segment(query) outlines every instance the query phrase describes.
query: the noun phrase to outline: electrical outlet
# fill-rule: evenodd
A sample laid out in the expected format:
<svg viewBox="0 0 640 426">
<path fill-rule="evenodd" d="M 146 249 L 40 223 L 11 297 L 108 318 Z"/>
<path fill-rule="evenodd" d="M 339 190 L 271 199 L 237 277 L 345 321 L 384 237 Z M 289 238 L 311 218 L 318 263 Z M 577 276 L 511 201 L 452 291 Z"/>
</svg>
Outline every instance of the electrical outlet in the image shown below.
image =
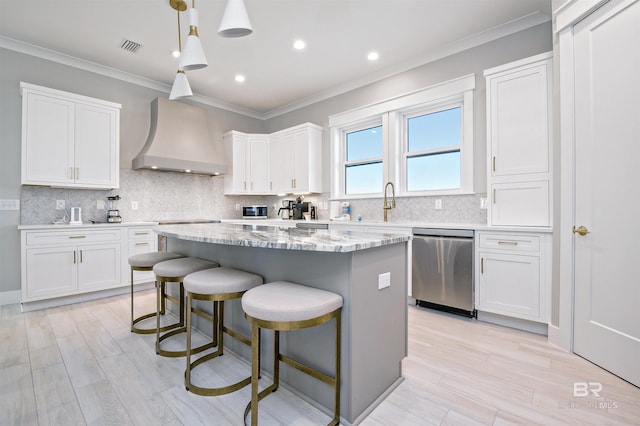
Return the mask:
<svg viewBox="0 0 640 426">
<path fill-rule="evenodd" d="M 138 202 L 136 201 L 132 201 L 131 204 L 131 209 L 134 210 L 138 210 Z"/>
<path fill-rule="evenodd" d="M 388 273 L 379 274 L 378 281 L 378 289 L 380 290 L 384 288 L 390 287 L 390 272 L 386 272 Z"/>
<path fill-rule="evenodd" d="M 435 209 L 438 210 L 442 209 L 442 200 L 440 199 L 436 199 L 435 202 Z"/>
<path fill-rule="evenodd" d="M 483 197 L 483 198 L 480 199 L 480 208 L 483 209 L 487 209 L 488 207 L 488 199 Z"/>
<path fill-rule="evenodd" d="M 97 203 L 96 208 L 99 210 L 105 210 L 105 204 L 104 200 L 97 200 Z"/>
<path fill-rule="evenodd" d="M 235 204 L 235 209 L 236 211 L 240 211 L 241 209 L 241 205 L 239 204 Z"/>
<path fill-rule="evenodd" d="M 65 200 L 56 200 L 56 209 L 59 210 L 65 209 Z"/>
</svg>

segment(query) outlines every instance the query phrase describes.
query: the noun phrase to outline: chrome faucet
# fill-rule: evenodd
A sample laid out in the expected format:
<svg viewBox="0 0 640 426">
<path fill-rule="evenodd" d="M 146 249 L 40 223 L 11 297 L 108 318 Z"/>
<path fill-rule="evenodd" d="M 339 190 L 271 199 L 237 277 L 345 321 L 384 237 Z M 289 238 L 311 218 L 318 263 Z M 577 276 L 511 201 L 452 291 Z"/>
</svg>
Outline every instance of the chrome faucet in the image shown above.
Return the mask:
<svg viewBox="0 0 640 426">
<path fill-rule="evenodd" d="M 387 222 L 388 218 L 388 210 L 392 209 L 396 207 L 395 194 L 395 189 L 393 183 L 389 181 L 389 182 L 386 183 L 384 190 L 384 199 L 383 203 L 384 215 L 384 222 Z M 392 197 L 390 202 L 388 199 L 387 194 L 387 190 L 390 185 L 391 187 L 391 193 Z"/>
</svg>

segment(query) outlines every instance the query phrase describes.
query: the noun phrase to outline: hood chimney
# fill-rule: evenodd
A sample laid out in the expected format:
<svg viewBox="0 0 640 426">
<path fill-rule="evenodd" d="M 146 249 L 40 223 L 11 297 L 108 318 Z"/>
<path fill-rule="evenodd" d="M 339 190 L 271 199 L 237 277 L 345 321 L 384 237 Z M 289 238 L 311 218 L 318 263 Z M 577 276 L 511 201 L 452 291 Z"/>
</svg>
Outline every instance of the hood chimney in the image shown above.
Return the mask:
<svg viewBox="0 0 640 426">
<path fill-rule="evenodd" d="M 151 118 L 150 129 L 147 141 L 141 151 L 132 163 L 133 169 L 149 169 L 169 171 L 188 172 L 197 174 L 216 175 L 227 173 L 227 168 L 222 156 L 218 154 L 209 138 L 209 133 L 207 121 L 207 114 L 205 110 L 194 106 L 158 97 L 151 104 Z"/>
</svg>

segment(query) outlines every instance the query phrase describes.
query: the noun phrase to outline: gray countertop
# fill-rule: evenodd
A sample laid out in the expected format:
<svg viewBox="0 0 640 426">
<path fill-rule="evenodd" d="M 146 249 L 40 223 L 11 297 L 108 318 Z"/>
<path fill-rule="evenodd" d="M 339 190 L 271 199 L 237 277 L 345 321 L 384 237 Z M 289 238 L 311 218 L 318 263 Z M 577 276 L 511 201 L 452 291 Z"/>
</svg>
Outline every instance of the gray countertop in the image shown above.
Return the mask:
<svg viewBox="0 0 640 426">
<path fill-rule="evenodd" d="M 388 233 L 374 233 L 353 231 L 326 230 L 291 228 L 282 226 L 251 224 L 216 223 L 212 224 L 159 225 L 153 229 L 162 236 L 192 241 L 239 246 L 293 250 L 328 252 L 350 252 L 388 245 L 402 243 L 410 240 L 411 236 Z"/>
</svg>

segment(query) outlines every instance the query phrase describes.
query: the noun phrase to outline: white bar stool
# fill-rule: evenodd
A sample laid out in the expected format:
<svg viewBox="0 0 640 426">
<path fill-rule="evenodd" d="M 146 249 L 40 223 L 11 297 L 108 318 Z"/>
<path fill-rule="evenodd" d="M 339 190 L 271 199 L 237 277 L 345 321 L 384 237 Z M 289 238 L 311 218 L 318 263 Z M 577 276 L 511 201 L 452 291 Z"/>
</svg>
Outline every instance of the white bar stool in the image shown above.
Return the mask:
<svg viewBox="0 0 640 426">
<path fill-rule="evenodd" d="M 251 426 L 258 426 L 258 402 L 271 392 L 275 392 L 279 385 L 279 365 L 280 361 L 329 385 L 334 389 L 334 416 L 329 425 L 337 425 L 340 421 L 340 371 L 341 313 L 343 302 L 342 296 L 332 292 L 284 281 L 278 281 L 253 288 L 242 295 L 242 305 L 246 317 L 252 326 L 252 359 L 251 400 L 244 411 L 244 419 L 251 410 Z M 332 377 L 280 353 L 279 344 L 279 331 L 297 330 L 321 325 L 335 318 L 336 327 L 335 356 L 335 375 Z M 258 381 L 260 373 L 258 340 L 260 328 L 274 330 L 274 361 L 273 372 L 274 382 L 258 393 Z"/>
<path fill-rule="evenodd" d="M 176 357 L 185 356 L 187 350 L 182 350 L 174 351 L 162 349 L 161 342 L 170 337 L 186 331 L 185 322 L 184 290 L 183 283 L 185 276 L 191 273 L 206 269 L 218 267 L 218 263 L 197 258 L 189 257 L 185 257 L 157 263 L 153 268 L 157 281 L 167 283 L 176 282 L 180 284 L 180 293 L 178 299 L 169 294 L 162 295 L 159 286 L 157 293 L 157 313 L 161 312 L 163 298 L 179 305 L 179 321 L 169 327 L 173 329 L 162 334 L 160 323 L 160 315 L 155 316 L 157 320 L 156 333 L 156 354 L 168 357 Z M 198 353 L 211 347 L 211 343 L 192 349 L 192 353 Z"/>
<path fill-rule="evenodd" d="M 155 328 L 142 328 L 135 325 L 144 320 L 158 315 L 158 312 L 153 312 L 134 318 L 134 271 L 152 271 L 155 264 L 164 261 L 184 257 L 183 255 L 170 252 L 151 252 L 131 256 L 127 259 L 131 270 L 131 332 L 138 334 L 149 334 L 157 332 Z M 161 286 L 162 300 L 162 305 L 159 314 L 164 316 L 165 310 L 165 283 L 156 281 L 155 286 Z M 170 327 L 163 327 L 161 331 L 166 331 Z"/>
<path fill-rule="evenodd" d="M 247 385 L 252 381 L 250 376 L 236 383 L 227 386 L 215 388 L 200 387 L 191 383 L 191 373 L 194 368 L 206 361 L 223 355 L 224 338 L 225 333 L 247 345 L 251 346 L 251 340 L 224 326 L 224 300 L 240 299 L 247 290 L 263 284 L 263 278 L 258 275 L 235 269 L 224 267 L 219 267 L 191 273 L 184 278 L 184 288 L 186 292 L 187 302 L 186 310 L 187 314 L 186 323 L 187 332 L 186 355 L 185 385 L 187 390 L 199 395 L 214 396 L 230 393 Z M 201 357 L 191 363 L 191 354 L 192 312 L 204 317 L 203 312 L 192 309 L 193 300 L 213 301 L 213 315 L 205 315 L 212 323 L 212 339 L 211 344 L 217 346 L 217 350 Z"/>
</svg>

